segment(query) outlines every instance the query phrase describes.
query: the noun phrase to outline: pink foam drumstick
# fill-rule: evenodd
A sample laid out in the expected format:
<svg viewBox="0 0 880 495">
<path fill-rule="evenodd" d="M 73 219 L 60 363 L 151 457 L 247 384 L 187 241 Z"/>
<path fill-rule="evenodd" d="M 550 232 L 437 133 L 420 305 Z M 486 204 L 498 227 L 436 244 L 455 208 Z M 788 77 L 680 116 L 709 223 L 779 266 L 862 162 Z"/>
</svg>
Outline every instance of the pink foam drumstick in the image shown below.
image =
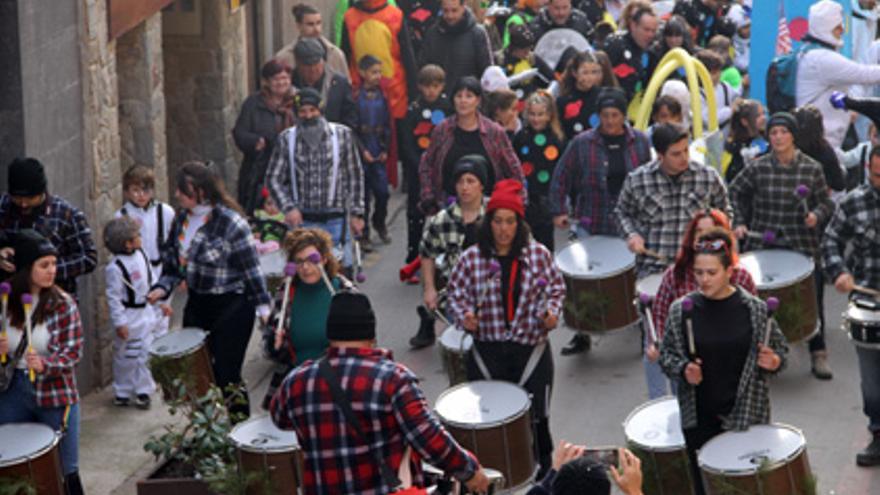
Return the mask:
<svg viewBox="0 0 880 495">
<path fill-rule="evenodd" d="M 589 230 L 592 225 L 592 220 L 590 217 L 584 216 L 579 219 L 579 226 L 583 229 L 589 233 Z"/>
<path fill-rule="evenodd" d="M 768 347 L 769 345 L 771 334 L 771 319 L 773 315 L 780 305 L 780 301 L 778 298 L 771 296 L 766 301 L 768 312 L 768 317 L 767 321 L 765 334 L 763 339 L 763 343 L 764 347 Z"/>
<path fill-rule="evenodd" d="M 446 206 L 450 206 L 454 204 L 455 203 L 457 199 L 456 196 L 451 195 L 447 197 L 446 202 Z"/>
<path fill-rule="evenodd" d="M 1 335 L 6 338 L 7 332 L 8 297 L 11 291 L 10 283 L 4 282 L 0 284 L 0 304 L 2 304 L 2 323 L 2 330 Z M 5 364 L 7 360 L 7 356 L 5 352 L 0 355 L 0 364 Z"/>
<path fill-rule="evenodd" d="M 26 329 L 26 334 L 28 341 L 28 353 L 34 350 L 32 336 L 32 326 L 30 309 L 33 302 L 33 298 L 31 294 L 27 293 L 22 295 L 21 300 L 24 310 Z M 35 382 L 35 371 L 28 365 L 29 373 L 30 382 Z"/>
<path fill-rule="evenodd" d="M 282 297 L 282 303 L 275 331 L 276 335 L 281 334 L 283 323 L 285 319 L 286 310 L 289 298 L 290 285 L 297 272 L 297 267 L 295 262 L 288 262 L 285 266 L 284 272 L 285 276 Z M 280 340 L 276 339 L 275 349 L 280 349 Z"/>
<path fill-rule="evenodd" d="M 692 312 L 694 304 L 692 299 L 688 297 L 683 299 L 681 306 L 685 316 L 685 320 L 689 355 L 690 353 L 691 358 L 696 358 L 696 352 L 692 321 Z"/>
<path fill-rule="evenodd" d="M 639 295 L 639 299 L 642 306 L 644 315 L 651 339 L 653 344 L 659 346 L 658 337 L 650 309 L 654 298 L 649 294 L 642 292 Z"/>
<path fill-rule="evenodd" d="M 321 261 L 321 257 L 318 253 L 314 252 L 307 257 L 307 260 L 317 266 L 321 274 L 323 280 L 327 288 L 331 295 L 335 295 L 336 292 L 332 285 Z"/>
</svg>

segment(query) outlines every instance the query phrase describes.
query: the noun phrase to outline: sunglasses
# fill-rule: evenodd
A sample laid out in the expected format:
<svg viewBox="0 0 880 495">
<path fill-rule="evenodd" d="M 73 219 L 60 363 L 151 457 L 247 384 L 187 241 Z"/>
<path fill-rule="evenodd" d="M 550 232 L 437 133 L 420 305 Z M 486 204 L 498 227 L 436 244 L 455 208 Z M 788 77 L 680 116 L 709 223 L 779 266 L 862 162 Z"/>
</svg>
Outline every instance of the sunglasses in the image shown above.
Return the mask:
<svg viewBox="0 0 880 495">
<path fill-rule="evenodd" d="M 695 249 L 697 253 L 706 253 L 708 254 L 723 253 L 729 256 L 730 252 L 730 248 L 724 240 L 718 239 L 713 240 L 708 240 L 698 241 L 696 244 Z"/>
</svg>

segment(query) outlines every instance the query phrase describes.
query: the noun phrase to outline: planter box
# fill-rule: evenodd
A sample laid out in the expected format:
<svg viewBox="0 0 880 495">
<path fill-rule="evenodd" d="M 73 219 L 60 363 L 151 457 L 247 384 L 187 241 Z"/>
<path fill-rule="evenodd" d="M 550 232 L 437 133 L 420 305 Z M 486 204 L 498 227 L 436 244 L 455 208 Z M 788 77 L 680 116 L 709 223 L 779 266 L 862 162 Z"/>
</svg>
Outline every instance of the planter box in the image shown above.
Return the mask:
<svg viewBox="0 0 880 495">
<path fill-rule="evenodd" d="M 137 482 L 137 495 L 217 495 L 209 490 L 207 483 L 203 481 L 192 478 L 176 477 L 161 477 L 162 473 L 167 471 L 169 462 L 158 464 L 147 478 Z"/>
</svg>

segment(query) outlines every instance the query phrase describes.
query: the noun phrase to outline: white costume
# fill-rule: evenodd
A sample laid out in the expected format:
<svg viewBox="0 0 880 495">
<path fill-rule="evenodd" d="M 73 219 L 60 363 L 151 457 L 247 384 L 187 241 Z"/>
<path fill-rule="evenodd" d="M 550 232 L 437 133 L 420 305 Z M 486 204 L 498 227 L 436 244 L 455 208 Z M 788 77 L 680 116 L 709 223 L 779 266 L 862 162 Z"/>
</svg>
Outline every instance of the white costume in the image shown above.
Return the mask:
<svg viewBox="0 0 880 495">
<path fill-rule="evenodd" d="M 167 204 L 153 200 L 144 208 L 140 208 L 127 200 L 121 209 L 115 213 L 115 217 L 128 216 L 134 219 L 139 223 L 143 249 L 149 257 L 154 281 L 158 280 L 162 275 L 161 247 L 167 240 L 175 213 L 172 207 Z M 156 336 L 164 335 L 168 331 L 170 323 L 170 317 L 162 317 L 161 325 Z M 163 303 L 171 305 L 170 294 Z"/>
<path fill-rule="evenodd" d="M 116 397 L 128 398 L 140 394 L 149 394 L 156 388 L 148 367 L 149 347 L 165 319 L 158 307 L 146 303 L 146 296 L 155 278 L 146 254 L 142 249 L 130 254 L 118 254 L 113 256 L 105 268 L 106 284 L 106 292 L 112 325 L 114 329 L 124 326 L 128 327 L 128 339 L 114 338 L 113 384 Z"/>
</svg>

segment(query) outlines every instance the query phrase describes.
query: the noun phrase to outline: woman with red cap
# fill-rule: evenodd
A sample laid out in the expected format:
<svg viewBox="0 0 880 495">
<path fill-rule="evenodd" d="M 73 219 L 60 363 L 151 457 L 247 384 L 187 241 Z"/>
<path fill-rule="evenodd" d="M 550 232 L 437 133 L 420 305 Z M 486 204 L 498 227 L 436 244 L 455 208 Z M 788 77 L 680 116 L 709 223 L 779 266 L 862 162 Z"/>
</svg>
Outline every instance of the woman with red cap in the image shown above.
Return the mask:
<svg viewBox="0 0 880 495">
<path fill-rule="evenodd" d="M 523 184 L 514 179 L 505 179 L 497 183 L 487 206 L 485 215 L 477 235 L 477 243 L 462 254 L 448 282 L 449 308 L 456 324 L 473 335 L 474 345 L 467 359 L 468 380 L 492 379 L 517 383 L 531 394 L 536 457 L 542 466 L 537 479 L 550 467 L 553 445 L 549 429 L 549 408 L 553 377 L 553 363 L 547 333 L 556 327 L 565 294 L 565 284 L 549 250 L 531 237 L 521 193 Z"/>
</svg>

